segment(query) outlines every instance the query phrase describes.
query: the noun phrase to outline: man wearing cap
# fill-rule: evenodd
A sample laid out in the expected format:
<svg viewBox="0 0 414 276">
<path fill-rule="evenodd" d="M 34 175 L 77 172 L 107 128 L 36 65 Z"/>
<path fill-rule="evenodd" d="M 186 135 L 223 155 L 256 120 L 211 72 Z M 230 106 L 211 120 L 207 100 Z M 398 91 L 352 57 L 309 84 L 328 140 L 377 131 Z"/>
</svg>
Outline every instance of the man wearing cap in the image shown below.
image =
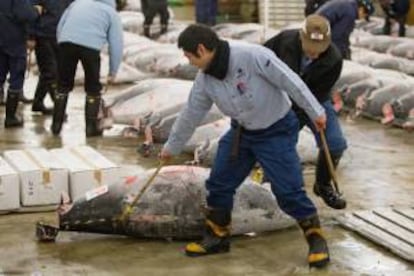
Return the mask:
<svg viewBox="0 0 414 276">
<path fill-rule="evenodd" d="M 333 43 L 338 47 L 344 59 L 351 59 L 351 54 L 349 38 L 355 26 L 355 20 L 360 19 L 367 19 L 374 11 L 374 7 L 371 0 L 337 0 L 333 1 L 329 1 L 320 7 L 316 12 L 318 14 L 323 16 L 328 19 L 331 27 L 331 35 Z"/>
<path fill-rule="evenodd" d="M 314 14 L 306 18 L 301 29 L 289 30 L 283 31 L 263 44 L 270 49 L 295 72 L 299 75 L 314 95 L 324 108 L 327 116 L 326 134 L 327 142 L 335 167 L 337 166 L 342 155 L 347 145 L 334 109 L 330 99 L 330 92 L 332 87 L 339 77 L 342 67 L 342 58 L 340 53 L 336 46 L 331 43 L 331 34 L 329 22 L 324 17 Z M 296 113 L 299 119 L 301 128 L 305 125 L 311 129 L 320 148 L 317 162 L 314 189 L 315 194 L 321 197 L 328 206 L 337 209 L 342 209 L 346 207 L 346 201 L 333 188 L 331 184 L 331 177 L 325 155 L 321 147 L 320 133 L 316 130 L 314 126 L 302 109 L 294 104 L 293 109 Z"/>
<path fill-rule="evenodd" d="M 256 162 L 261 164 L 271 183 L 272 190 L 282 210 L 297 220 L 303 230 L 309 246 L 308 262 L 310 266 L 323 267 L 330 261 L 327 243 L 322 233 L 316 208 L 304 190 L 300 162 L 296 149 L 297 136 L 299 128 L 298 120 L 291 108 L 291 98 L 302 108 L 315 124 L 316 129 L 325 129 L 326 118 L 324 109 L 318 102 L 301 79 L 268 49 L 262 46 L 237 42 L 229 42 L 219 39 L 216 33 L 209 27 L 197 24 L 188 26 L 178 37 L 178 47 L 182 48 L 190 63 L 200 69 L 195 79 L 187 104 L 180 113 L 160 154 L 160 158 L 165 161 L 180 152 L 197 127 L 214 103 L 226 115 L 232 118 L 230 129 L 220 139 L 214 164 L 206 183 L 208 207 L 206 213 L 205 233 L 201 242 L 188 244 L 185 253 L 190 256 L 202 256 L 210 254 L 229 252 L 230 248 L 230 227 L 234 196 L 236 190 L 250 173 Z"/>
</svg>

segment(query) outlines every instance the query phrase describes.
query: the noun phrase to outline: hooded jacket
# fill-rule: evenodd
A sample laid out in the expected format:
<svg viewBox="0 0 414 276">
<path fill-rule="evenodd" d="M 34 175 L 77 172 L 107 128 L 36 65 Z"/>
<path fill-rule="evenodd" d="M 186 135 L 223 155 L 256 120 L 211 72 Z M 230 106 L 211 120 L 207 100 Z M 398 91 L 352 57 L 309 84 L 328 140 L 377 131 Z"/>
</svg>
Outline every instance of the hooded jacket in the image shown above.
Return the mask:
<svg viewBox="0 0 414 276">
<path fill-rule="evenodd" d="M 88 48 L 101 51 L 105 44 L 108 42 L 110 59 L 109 64 L 110 70 L 109 74 L 115 76 L 122 60 L 123 38 L 123 31 L 121 21 L 116 9 L 115 0 L 76 0 L 66 9 L 59 22 L 57 30 L 57 37 L 58 43 L 68 42 Z"/>
</svg>

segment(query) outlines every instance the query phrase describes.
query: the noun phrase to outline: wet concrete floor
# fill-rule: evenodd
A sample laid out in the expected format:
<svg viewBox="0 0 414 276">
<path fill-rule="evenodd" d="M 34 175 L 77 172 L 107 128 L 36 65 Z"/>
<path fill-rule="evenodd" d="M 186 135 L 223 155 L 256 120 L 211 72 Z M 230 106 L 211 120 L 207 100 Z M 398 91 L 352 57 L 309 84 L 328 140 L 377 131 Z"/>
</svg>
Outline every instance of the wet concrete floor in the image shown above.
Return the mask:
<svg viewBox="0 0 414 276">
<path fill-rule="evenodd" d="M 251 237 L 238 237 L 234 239 L 232 253 L 202 258 L 188 258 L 183 255 L 182 249 L 186 242 L 155 240 L 140 240 L 117 236 L 109 236 L 78 233 L 60 233 L 56 243 L 38 243 L 35 238 L 34 231 L 35 222 L 40 219 L 49 220 L 54 219 L 54 212 L 10 214 L 0 216 L 0 275 L 183 275 L 288 275 L 292 274 L 331 275 L 414 275 L 414 265 L 406 262 L 378 246 L 349 231 L 343 229 L 332 219 L 341 212 L 324 207 L 322 202 L 311 193 L 313 178 L 313 168 L 306 168 L 304 172 L 306 181 L 306 188 L 319 209 L 330 246 L 332 262 L 328 268 L 320 271 L 309 271 L 306 262 L 307 247 L 301 233 L 297 228 Z M 339 183 L 348 200 L 347 211 L 392 206 L 405 207 L 414 206 L 414 134 L 395 128 L 385 128 L 378 123 L 361 119 L 350 121 L 344 117 L 342 121 L 344 130 L 349 141 L 349 148 L 344 157 L 339 169 Z M 0 107 L 0 150 L 40 147 L 50 148 L 73 145 L 88 144 L 104 154 L 117 163 L 125 167 L 127 172 L 132 172 L 155 166 L 157 162 L 156 156 L 146 160 L 135 153 L 138 140 L 119 137 L 121 127 L 116 127 L 105 133 L 103 138 L 85 139 L 83 113 L 84 95 L 79 87 L 70 97 L 68 109 L 69 119 L 63 129 L 61 138 L 53 137 L 49 131 L 51 118 L 32 114 L 30 105 L 24 106 L 22 110 L 25 120 L 24 128 L 9 130 L 3 129 L 4 107 Z M 29 79 L 26 91 L 32 94 L 34 87 L 34 79 Z M 185 156 L 175 162 L 180 163 L 191 156 Z M 111 93 L 115 93 L 117 89 L 111 89 Z"/>
</svg>

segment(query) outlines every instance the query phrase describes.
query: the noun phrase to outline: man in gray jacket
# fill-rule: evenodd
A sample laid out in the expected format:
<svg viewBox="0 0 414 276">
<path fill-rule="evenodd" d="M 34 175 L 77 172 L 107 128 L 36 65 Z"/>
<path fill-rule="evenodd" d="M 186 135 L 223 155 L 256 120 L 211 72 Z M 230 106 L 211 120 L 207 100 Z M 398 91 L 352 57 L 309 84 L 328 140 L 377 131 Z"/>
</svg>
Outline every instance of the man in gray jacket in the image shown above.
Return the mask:
<svg viewBox="0 0 414 276">
<path fill-rule="evenodd" d="M 269 50 L 261 46 L 220 40 L 215 32 L 203 25 L 190 25 L 179 35 L 178 44 L 191 64 L 201 69 L 197 75 L 187 104 L 180 114 L 173 127 L 168 140 L 160 154 L 160 158 L 165 161 L 179 153 L 214 102 L 221 111 L 232 119 L 230 129 L 220 140 L 216 158 L 206 185 L 208 193 L 207 199 L 206 230 L 203 239 L 200 243 L 192 243 L 186 246 L 186 254 L 190 256 L 199 256 L 230 251 L 230 233 L 231 213 L 233 206 L 233 197 L 237 188 L 249 174 L 256 162 L 260 163 L 272 186 L 272 190 L 282 210 L 297 220 L 303 230 L 309 246 L 308 262 L 310 266 L 323 267 L 329 262 L 328 246 L 321 232 L 317 210 L 303 188 L 303 181 L 300 162 L 296 149 L 299 127 L 298 120 L 291 108 L 290 96 L 307 114 L 315 124 L 317 130 L 325 129 L 326 119 L 324 110 L 300 78 Z"/>
<path fill-rule="evenodd" d="M 100 52 L 105 44 L 109 43 L 109 62 L 108 83 L 112 83 L 115 77 L 121 62 L 122 57 L 123 39 L 123 33 L 120 18 L 116 10 L 116 4 L 115 0 L 76 0 L 65 11 L 60 20 L 57 29 L 57 38 L 59 47 L 58 66 L 59 81 L 58 82 L 58 91 L 55 96 L 55 107 L 53 111 L 53 119 L 51 128 L 53 135 L 59 135 L 64 121 L 68 95 L 74 86 L 74 79 L 78 62 L 81 61 L 85 74 L 85 83 L 84 87 L 87 95 L 85 105 L 85 114 L 86 136 L 89 137 L 102 135 L 102 131 L 99 126 L 98 114 L 102 105 L 101 92 L 102 86 L 100 82 Z"/>
</svg>

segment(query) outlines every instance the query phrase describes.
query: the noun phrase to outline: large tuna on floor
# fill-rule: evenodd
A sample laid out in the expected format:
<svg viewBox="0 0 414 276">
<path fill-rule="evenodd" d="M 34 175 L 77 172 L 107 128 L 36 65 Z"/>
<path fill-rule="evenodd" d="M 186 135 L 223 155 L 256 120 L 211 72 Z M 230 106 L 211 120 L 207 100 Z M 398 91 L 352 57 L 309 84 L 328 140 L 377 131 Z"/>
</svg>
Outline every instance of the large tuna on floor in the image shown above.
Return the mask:
<svg viewBox="0 0 414 276">
<path fill-rule="evenodd" d="M 383 124 L 391 124 L 396 125 L 410 130 L 414 129 L 414 86 L 413 89 L 408 93 L 402 96 L 395 99 L 389 103 L 387 103 L 383 106 L 382 110 L 384 118 L 381 120 Z"/>
<path fill-rule="evenodd" d="M 55 229 L 52 234 L 57 234 L 58 231 L 73 231 L 123 235 L 142 238 L 163 238 L 182 239 L 197 238 L 202 236 L 205 221 L 205 217 L 203 205 L 206 194 L 204 183 L 209 174 L 209 170 L 205 168 L 186 166 L 168 166 L 163 168 L 132 209 L 130 214 L 124 221 L 120 220 L 120 216 L 125 208 L 143 187 L 149 178 L 153 174 L 154 170 L 147 171 L 144 175 L 138 175 L 122 179 L 117 183 L 109 186 L 102 186 L 89 192 L 83 197 L 71 204 L 63 202 L 57 210 L 59 221 L 58 228 L 54 228 L 41 223 L 37 223 L 37 235 L 41 240 L 45 238 L 51 240 L 54 235 L 45 235 L 45 231 L 50 233 L 49 229 Z M 257 233 L 282 229 L 294 225 L 294 221 L 280 210 L 272 193 L 261 186 L 247 180 L 237 189 L 232 217 L 232 234 L 236 235 L 254 232 Z"/>
</svg>

